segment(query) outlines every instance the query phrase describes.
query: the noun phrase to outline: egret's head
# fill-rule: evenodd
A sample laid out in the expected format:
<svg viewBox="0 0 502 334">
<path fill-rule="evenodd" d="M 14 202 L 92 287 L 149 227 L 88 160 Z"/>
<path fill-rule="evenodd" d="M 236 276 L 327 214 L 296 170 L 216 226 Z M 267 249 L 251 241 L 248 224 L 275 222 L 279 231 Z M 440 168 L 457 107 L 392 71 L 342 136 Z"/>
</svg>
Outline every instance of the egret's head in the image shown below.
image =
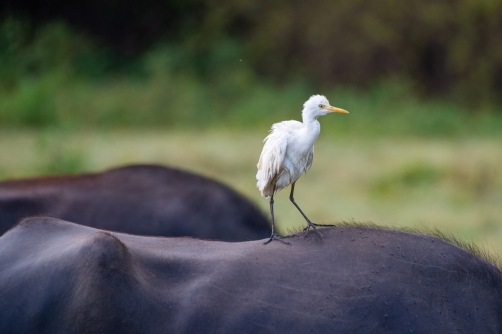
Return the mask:
<svg viewBox="0 0 502 334">
<path fill-rule="evenodd" d="M 316 118 L 320 116 L 323 116 L 331 112 L 348 113 L 346 110 L 338 108 L 331 106 L 325 96 L 321 95 L 312 95 L 304 104 L 304 108 L 302 113 L 304 117 L 308 116 Z"/>
</svg>

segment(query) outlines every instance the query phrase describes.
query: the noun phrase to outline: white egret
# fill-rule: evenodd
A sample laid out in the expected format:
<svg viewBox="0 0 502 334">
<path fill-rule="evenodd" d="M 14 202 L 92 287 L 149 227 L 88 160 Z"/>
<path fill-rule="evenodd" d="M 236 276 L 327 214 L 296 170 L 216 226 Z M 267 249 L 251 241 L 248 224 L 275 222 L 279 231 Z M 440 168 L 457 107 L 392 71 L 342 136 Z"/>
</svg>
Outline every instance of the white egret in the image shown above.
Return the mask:
<svg viewBox="0 0 502 334">
<path fill-rule="evenodd" d="M 307 234 L 311 227 L 316 231 L 316 226 L 323 226 L 311 222 L 296 203 L 293 196 L 295 183 L 303 173 L 307 171 L 312 165 L 314 150 L 314 144 L 320 132 L 320 125 L 317 118 L 332 112 L 349 113 L 345 110 L 331 106 L 325 96 L 319 95 L 313 95 L 303 105 L 302 117 L 303 123 L 294 120 L 284 121 L 273 124 L 269 135 L 264 139 L 265 143 L 257 165 L 258 171 L 256 175 L 258 188 L 264 197 L 270 197 L 270 207 L 272 226 L 272 235 L 265 245 L 275 239 L 287 243 L 282 240 L 283 236 L 276 234 L 275 229 L 273 204 L 274 204 L 273 196 L 279 191 L 291 184 L 290 200 L 300 212 L 307 222 Z"/>
</svg>

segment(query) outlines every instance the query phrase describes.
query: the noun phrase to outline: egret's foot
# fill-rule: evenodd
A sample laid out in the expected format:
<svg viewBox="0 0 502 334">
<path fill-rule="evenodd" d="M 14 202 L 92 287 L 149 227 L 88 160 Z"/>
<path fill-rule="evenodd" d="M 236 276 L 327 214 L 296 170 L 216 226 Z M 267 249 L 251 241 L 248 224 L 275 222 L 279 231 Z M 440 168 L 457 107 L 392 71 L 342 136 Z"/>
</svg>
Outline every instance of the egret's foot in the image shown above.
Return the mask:
<svg viewBox="0 0 502 334">
<path fill-rule="evenodd" d="M 298 236 L 296 235 L 284 236 L 280 235 L 273 233 L 275 234 L 272 234 L 268 241 L 267 241 L 263 244 L 265 245 L 269 243 L 274 240 L 277 240 L 287 245 L 292 245 L 288 242 L 283 240 L 283 239 L 288 238 L 294 236 Z"/>
<path fill-rule="evenodd" d="M 307 227 L 306 227 L 302 230 L 307 230 L 307 232 L 304 237 L 306 237 L 308 234 L 311 228 L 322 238 L 323 236 L 320 232 L 316 227 L 332 226 L 336 226 L 333 224 L 319 224 L 313 223 L 308 220 L 307 221 Z"/>
</svg>

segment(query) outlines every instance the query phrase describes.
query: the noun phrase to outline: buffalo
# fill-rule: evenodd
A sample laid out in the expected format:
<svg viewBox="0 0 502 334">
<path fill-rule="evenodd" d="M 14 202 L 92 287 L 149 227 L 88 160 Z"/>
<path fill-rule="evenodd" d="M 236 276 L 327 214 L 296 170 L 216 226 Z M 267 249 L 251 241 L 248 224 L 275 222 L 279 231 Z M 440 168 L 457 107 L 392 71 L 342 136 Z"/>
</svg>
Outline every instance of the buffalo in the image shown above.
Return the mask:
<svg viewBox="0 0 502 334">
<path fill-rule="evenodd" d="M 277 242 L 264 247 L 263 240 L 232 243 L 184 238 L 145 237 L 104 231 L 48 217 L 34 217 L 23 220 L 0 238 L 0 333 L 315 333 L 502 333 L 502 273 L 495 265 L 451 243 L 432 236 L 366 227 L 344 226 L 323 229 L 323 239 L 312 233 L 305 237 L 302 233 L 290 239 L 291 247 Z"/>
<path fill-rule="evenodd" d="M 39 215 L 48 215 L 92 227 L 126 233 L 155 236 L 187 236 L 228 241 L 241 241 L 265 238 L 270 234 L 270 224 L 268 220 L 254 204 L 228 187 L 216 181 L 191 173 L 175 169 L 150 165 L 137 165 L 114 169 L 100 173 L 71 176 L 60 176 L 0 182 L 0 234 L 4 233 L 22 218 Z"/>
</svg>

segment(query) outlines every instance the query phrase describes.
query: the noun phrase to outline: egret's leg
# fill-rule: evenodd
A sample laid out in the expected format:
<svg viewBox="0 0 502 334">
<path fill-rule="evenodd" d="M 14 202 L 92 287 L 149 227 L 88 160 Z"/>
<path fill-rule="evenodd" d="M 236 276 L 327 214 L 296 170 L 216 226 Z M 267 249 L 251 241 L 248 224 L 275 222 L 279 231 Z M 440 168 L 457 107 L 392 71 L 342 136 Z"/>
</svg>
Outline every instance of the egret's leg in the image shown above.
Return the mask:
<svg viewBox="0 0 502 334">
<path fill-rule="evenodd" d="M 319 234 L 322 238 L 322 234 L 316 229 L 316 226 L 333 226 L 335 225 L 330 225 L 318 224 L 312 223 L 309 219 L 294 200 L 294 187 L 296 182 L 294 182 L 291 187 L 290 197 L 289 195 L 290 200 L 295 206 L 306 220 L 307 224 L 307 227 L 303 230 L 307 230 L 307 233 L 304 235 L 307 236 L 309 231 L 310 231 L 310 228 L 313 228 L 315 232 Z"/>
<path fill-rule="evenodd" d="M 276 235 L 275 229 L 274 214 L 273 203 L 274 205 L 273 195 L 275 191 L 275 185 L 272 194 L 270 198 L 270 208 L 271 216 L 272 228 L 272 232 L 271 236 L 268 241 L 267 241 L 263 244 L 267 244 L 270 243 L 273 239 L 278 240 L 285 244 L 289 245 L 291 244 L 285 241 L 281 239 L 286 238 L 284 237 L 277 234 Z"/>
</svg>

